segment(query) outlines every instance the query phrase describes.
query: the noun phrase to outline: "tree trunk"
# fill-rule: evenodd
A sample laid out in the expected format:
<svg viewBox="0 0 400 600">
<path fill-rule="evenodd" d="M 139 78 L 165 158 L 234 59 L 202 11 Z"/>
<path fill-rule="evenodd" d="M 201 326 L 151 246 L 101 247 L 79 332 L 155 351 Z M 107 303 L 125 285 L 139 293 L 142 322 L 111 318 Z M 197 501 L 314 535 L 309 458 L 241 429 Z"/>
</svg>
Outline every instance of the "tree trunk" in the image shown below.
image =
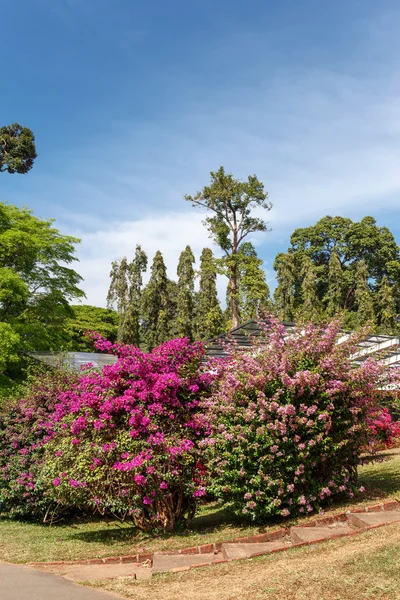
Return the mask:
<svg viewBox="0 0 400 600">
<path fill-rule="evenodd" d="M 239 326 L 239 308 L 237 283 L 237 269 L 236 265 L 232 265 L 231 272 L 230 280 L 231 298 L 232 322 L 232 327 L 235 328 Z"/>
</svg>

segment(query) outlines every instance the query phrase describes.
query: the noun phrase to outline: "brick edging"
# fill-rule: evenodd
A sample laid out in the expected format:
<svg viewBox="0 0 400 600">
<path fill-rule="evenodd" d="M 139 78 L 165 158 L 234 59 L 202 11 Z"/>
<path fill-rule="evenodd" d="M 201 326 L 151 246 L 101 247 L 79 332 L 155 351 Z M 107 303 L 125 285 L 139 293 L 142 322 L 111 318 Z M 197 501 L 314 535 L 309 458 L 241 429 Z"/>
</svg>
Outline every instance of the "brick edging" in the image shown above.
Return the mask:
<svg viewBox="0 0 400 600">
<path fill-rule="evenodd" d="M 168 555 L 217 554 L 221 551 L 223 543 L 261 543 L 273 541 L 286 537 L 291 528 L 283 527 L 272 532 L 227 540 L 221 542 L 211 543 L 176 550 L 151 553 L 136 553 L 138 554 L 80 560 L 45 562 L 30 562 L 25 564 L 34 567 L 42 567 L 84 565 L 115 564 L 125 563 L 148 564 L 152 562 L 154 554 Z M 302 527 L 316 527 L 327 526 L 346 521 L 350 513 L 365 513 L 390 511 L 400 507 L 400 500 L 392 500 L 365 507 L 360 507 L 330 516 L 317 519 L 302 525 Z M 174 568 L 171 572 L 179 572 L 197 568 L 230 562 L 225 559 L 217 559 L 211 563 L 203 563 L 187 567 Z M 362 531 L 356 531 L 344 534 L 334 534 L 330 539 L 352 536 Z M 291 547 L 299 547 L 310 544 L 310 542 L 301 542 Z M 374 525 L 363 529 L 363 532 L 382 526 Z M 282 551 L 287 548 L 272 549 L 269 553 Z M 312 544 L 322 541 L 326 541 L 327 537 L 312 542 Z"/>
</svg>

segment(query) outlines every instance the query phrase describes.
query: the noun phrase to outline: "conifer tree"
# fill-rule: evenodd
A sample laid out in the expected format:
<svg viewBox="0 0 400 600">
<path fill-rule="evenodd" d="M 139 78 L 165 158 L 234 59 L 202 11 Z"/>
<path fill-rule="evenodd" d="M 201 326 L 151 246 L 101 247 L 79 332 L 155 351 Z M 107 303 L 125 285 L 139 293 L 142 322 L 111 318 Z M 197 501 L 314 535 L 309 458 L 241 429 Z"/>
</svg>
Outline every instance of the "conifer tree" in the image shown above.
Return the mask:
<svg viewBox="0 0 400 600">
<path fill-rule="evenodd" d="M 305 321 L 316 322 L 320 321 L 322 316 L 322 307 L 318 297 L 316 284 L 317 276 L 314 265 L 309 257 L 305 256 L 303 259 L 303 264 L 301 272 L 302 283 L 301 284 L 301 291 L 302 301 L 301 306 L 298 312 L 299 316 Z"/>
<path fill-rule="evenodd" d="M 368 322 L 375 322 L 375 317 L 374 306 L 372 294 L 368 282 L 368 271 L 367 266 L 364 260 L 362 260 L 357 264 L 356 271 L 356 284 L 354 293 L 356 306 L 357 315 L 356 320 L 358 325 L 362 326 Z"/>
<path fill-rule="evenodd" d="M 123 332 L 121 327 L 125 316 L 125 312 L 128 304 L 129 296 L 128 271 L 128 263 L 126 257 L 112 262 L 112 268 L 110 274 L 111 281 L 107 297 L 107 308 L 116 310 L 119 316 L 118 341 L 122 341 L 122 336 Z"/>
<path fill-rule="evenodd" d="M 337 252 L 333 251 L 329 260 L 328 269 L 328 284 L 327 293 L 324 299 L 326 304 L 327 315 L 332 317 L 339 313 L 344 307 L 345 282 L 344 275 Z"/>
<path fill-rule="evenodd" d="M 170 338 L 172 328 L 172 324 L 170 319 L 171 313 L 170 289 L 171 285 L 169 282 L 163 257 L 161 252 L 157 250 L 151 268 L 151 275 L 148 283 L 143 293 L 142 304 L 142 315 L 143 341 L 147 350 L 150 351 L 155 347 Z"/>
<path fill-rule="evenodd" d="M 187 337 L 193 341 L 194 319 L 194 280 L 195 274 L 193 266 L 195 259 L 192 250 L 188 244 L 180 256 L 177 269 L 178 281 L 177 286 L 178 290 L 177 297 L 176 317 L 175 324 L 177 337 Z"/>
<path fill-rule="evenodd" d="M 393 333 L 396 325 L 396 304 L 393 292 L 393 287 L 389 282 L 388 278 L 384 276 L 380 285 L 377 298 L 377 313 L 378 315 L 380 328 L 386 333 Z"/>
<path fill-rule="evenodd" d="M 141 317 L 141 306 L 143 286 L 143 273 L 146 273 L 148 259 L 146 254 L 142 249 L 140 245 L 137 245 L 134 258 L 128 267 L 129 288 L 127 306 L 120 324 L 118 339 L 127 344 L 132 344 L 139 347 L 141 343 L 140 319 Z"/>
<path fill-rule="evenodd" d="M 197 295 L 195 325 L 196 329 L 195 334 L 196 339 L 205 340 L 215 337 L 223 332 L 224 328 L 223 320 L 223 316 L 218 297 L 216 284 L 217 278 L 217 269 L 212 250 L 208 248 L 204 248 L 202 252 L 200 260 L 199 281 L 199 291 Z"/>
<path fill-rule="evenodd" d="M 244 242 L 239 251 L 239 278 L 238 282 L 239 302 L 239 312 L 241 321 L 244 322 L 252 319 L 256 319 L 268 309 L 270 292 L 266 280 L 265 272 L 262 268 L 263 262 L 257 255 L 255 248 L 251 242 Z"/>
<path fill-rule="evenodd" d="M 275 307 L 278 317 L 283 321 L 293 321 L 295 310 L 295 293 L 296 271 L 292 253 L 279 253 L 275 259 L 274 268 L 277 272 L 276 278 L 278 283 L 278 285 L 274 293 Z"/>
</svg>

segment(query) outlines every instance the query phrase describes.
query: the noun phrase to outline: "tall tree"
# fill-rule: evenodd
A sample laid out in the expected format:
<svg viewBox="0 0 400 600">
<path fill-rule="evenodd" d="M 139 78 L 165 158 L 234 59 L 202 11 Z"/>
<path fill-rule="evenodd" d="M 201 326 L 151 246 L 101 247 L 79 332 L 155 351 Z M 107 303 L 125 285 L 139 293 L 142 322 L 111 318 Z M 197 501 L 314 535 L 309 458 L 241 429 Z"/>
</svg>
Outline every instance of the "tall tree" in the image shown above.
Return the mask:
<svg viewBox="0 0 400 600">
<path fill-rule="evenodd" d="M 176 315 L 176 329 L 177 337 L 187 337 L 192 341 L 194 336 L 194 283 L 195 273 L 194 268 L 195 258 L 189 244 L 180 255 L 177 269 L 178 281 L 177 285 L 178 287 Z"/>
<path fill-rule="evenodd" d="M 345 310 L 347 323 L 355 326 L 359 321 L 358 301 L 356 296 L 357 278 L 357 265 L 363 260 L 367 273 L 367 283 L 376 307 L 377 305 L 376 297 L 383 278 L 386 276 L 391 285 L 400 285 L 400 252 L 393 235 L 387 227 L 378 227 L 374 218 L 366 216 L 359 223 L 347 218 L 326 216 L 312 226 L 295 230 L 291 237 L 291 244 L 286 255 L 293 265 L 294 281 L 291 273 L 286 270 L 287 281 L 278 286 L 278 297 L 281 288 L 293 290 L 294 298 L 293 302 L 296 307 L 300 307 L 302 303 L 302 280 L 301 271 L 305 255 L 309 257 L 314 266 L 317 278 L 316 285 L 318 299 L 322 302 L 324 310 L 331 315 Z M 275 268 L 282 270 L 283 261 L 280 254 L 275 263 Z M 400 312 L 400 298 L 396 298 L 396 311 Z"/>
<path fill-rule="evenodd" d="M 267 284 L 265 272 L 262 267 L 263 261 L 259 258 L 255 249 L 251 242 L 244 242 L 241 246 L 238 253 L 238 268 L 239 274 L 238 281 L 239 313 L 241 322 L 253 319 L 257 319 L 262 313 L 266 311 L 269 305 L 269 288 Z"/>
<path fill-rule="evenodd" d="M 301 287 L 302 302 L 298 312 L 299 315 L 303 320 L 311 322 L 317 322 L 321 320 L 322 314 L 322 309 L 320 301 L 318 297 L 316 284 L 317 282 L 317 278 L 316 271 L 312 262 L 308 256 L 305 256 L 303 262 L 301 273 L 302 280 Z"/>
<path fill-rule="evenodd" d="M 170 318 L 172 309 L 170 292 L 171 290 L 171 285 L 168 279 L 165 265 L 163 257 L 160 251 L 157 251 L 154 258 L 151 268 L 151 275 L 148 283 L 143 292 L 142 310 L 143 328 L 143 339 L 145 347 L 149 351 L 161 343 L 170 339 L 171 330 L 173 325 Z"/>
<path fill-rule="evenodd" d="M 4 203 L 0 203 L 0 321 L 8 323 L 13 330 L 21 339 L 20 350 L 59 350 L 64 340 L 64 326 L 66 321 L 72 314 L 69 301 L 85 297 L 84 292 L 78 287 L 82 279 L 70 266 L 75 260 L 75 246 L 79 239 L 63 235 L 54 227 L 53 220 L 43 220 L 33 215 L 32 211 Z"/>
<path fill-rule="evenodd" d="M 274 298 L 277 315 L 283 321 L 289 322 L 293 321 L 295 313 L 295 297 L 296 269 L 293 256 L 290 252 L 286 254 L 280 252 L 276 257 L 274 265 L 274 269 L 278 272 L 276 277 L 278 284 L 274 294 Z"/>
<path fill-rule="evenodd" d="M 8 126 L 4 126 L 0 128 L 0 172 L 7 172 L 12 174 L 16 173 L 25 174 L 32 168 L 34 161 L 37 156 L 36 152 L 34 135 L 29 128 L 23 127 L 16 123 Z"/>
<path fill-rule="evenodd" d="M 324 299 L 326 306 L 327 315 L 332 317 L 341 312 L 344 306 L 345 298 L 345 290 L 346 284 L 341 264 L 338 255 L 336 251 L 332 251 L 328 265 L 328 283 L 326 295 Z"/>
<path fill-rule="evenodd" d="M 238 252 L 243 241 L 250 233 L 267 231 L 267 223 L 262 219 L 254 215 L 254 209 L 262 209 L 269 211 L 272 206 L 267 200 L 268 195 L 264 190 L 264 186 L 255 175 L 249 176 L 247 181 L 242 181 L 225 172 L 224 168 L 220 167 L 218 171 L 212 172 L 210 185 L 206 186 L 199 192 L 193 196 L 188 195 L 184 197 L 194 205 L 204 208 L 213 215 L 205 218 L 205 224 L 213 241 L 223 250 L 225 257 L 225 270 L 229 280 L 232 318 L 232 323 L 235 328 L 239 323 L 239 296 L 238 281 L 239 275 Z"/>
<path fill-rule="evenodd" d="M 148 259 L 146 254 L 142 249 L 140 245 L 137 244 L 133 261 L 128 266 L 128 276 L 129 284 L 127 305 L 123 315 L 121 324 L 119 330 L 119 338 L 122 342 L 135 345 L 139 347 L 141 343 L 141 325 L 140 327 L 142 304 L 143 280 L 143 274 L 146 272 Z"/>
<path fill-rule="evenodd" d="M 384 276 L 380 285 L 377 298 L 377 313 L 381 330 L 389 334 L 393 333 L 396 327 L 396 304 L 394 294 L 394 286 L 390 285 L 388 278 Z"/>
<path fill-rule="evenodd" d="M 360 326 L 365 324 L 368 322 L 374 322 L 375 318 L 374 305 L 372 294 L 368 282 L 368 270 L 366 261 L 362 260 L 357 264 L 356 271 L 356 283 L 354 296 L 357 308 L 357 322 Z"/>
<path fill-rule="evenodd" d="M 223 316 L 217 292 L 217 269 L 215 260 L 211 249 L 204 247 L 200 259 L 199 282 L 199 291 L 197 295 L 196 312 L 195 317 L 196 339 L 205 340 L 215 337 L 224 331 Z"/>
<path fill-rule="evenodd" d="M 123 342 L 123 327 L 122 327 L 125 317 L 125 315 L 129 300 L 129 286 L 128 279 L 129 265 L 126 257 L 121 258 L 123 259 L 113 261 L 110 276 L 111 280 L 107 297 L 107 307 L 110 309 L 116 310 L 119 316 L 118 341 Z"/>
</svg>

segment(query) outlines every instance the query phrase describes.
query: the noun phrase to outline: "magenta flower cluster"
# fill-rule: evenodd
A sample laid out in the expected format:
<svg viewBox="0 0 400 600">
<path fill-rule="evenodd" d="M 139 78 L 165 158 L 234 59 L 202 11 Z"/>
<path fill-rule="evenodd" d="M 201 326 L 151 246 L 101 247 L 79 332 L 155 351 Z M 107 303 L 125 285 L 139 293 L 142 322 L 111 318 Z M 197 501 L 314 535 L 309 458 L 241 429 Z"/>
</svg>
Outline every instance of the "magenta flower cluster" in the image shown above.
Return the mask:
<svg viewBox="0 0 400 600">
<path fill-rule="evenodd" d="M 193 513 L 196 498 L 204 494 L 201 441 L 208 434 L 208 419 L 200 407 L 203 397 L 209 394 L 212 376 L 201 367 L 204 350 L 201 344 L 190 344 L 187 339 L 172 340 L 145 354 L 133 346 L 113 345 L 99 337 L 95 339 L 97 348 L 119 355 L 115 365 L 105 367 L 102 372 L 88 371 L 68 390 L 60 394 L 51 416 L 52 431 L 46 442 L 46 454 L 41 478 L 51 484 L 54 501 L 60 506 L 109 512 L 132 518 L 138 526 L 144 528 L 159 525 L 165 528 L 174 528 L 179 521 Z"/>
</svg>

